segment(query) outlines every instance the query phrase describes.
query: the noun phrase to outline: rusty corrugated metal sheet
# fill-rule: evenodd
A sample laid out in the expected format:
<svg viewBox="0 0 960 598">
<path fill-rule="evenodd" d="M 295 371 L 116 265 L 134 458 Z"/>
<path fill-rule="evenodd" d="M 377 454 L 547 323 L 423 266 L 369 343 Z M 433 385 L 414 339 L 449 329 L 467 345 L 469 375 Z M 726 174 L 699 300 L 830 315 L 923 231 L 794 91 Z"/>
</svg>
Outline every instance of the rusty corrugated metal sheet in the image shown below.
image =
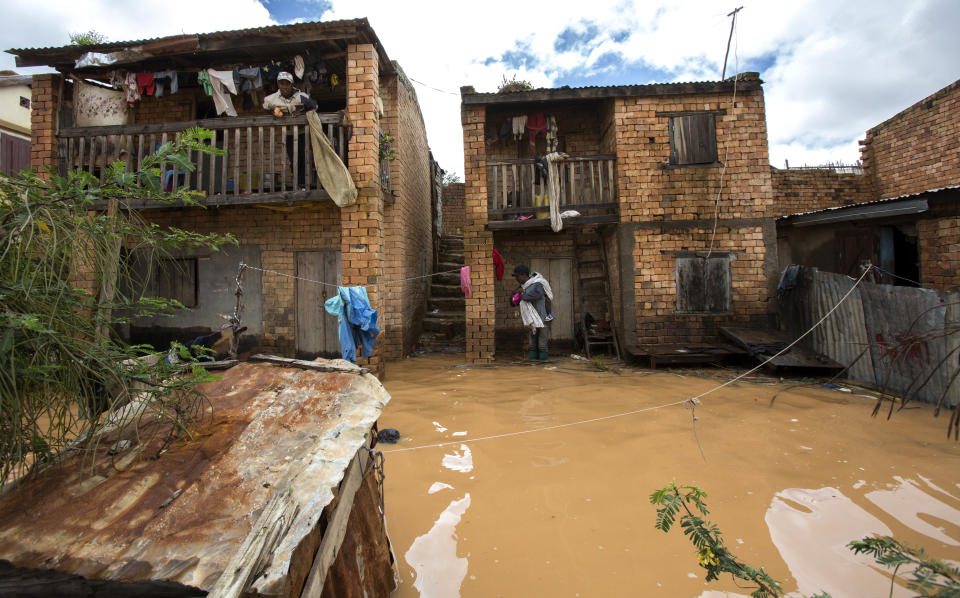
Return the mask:
<svg viewBox="0 0 960 598">
<path fill-rule="evenodd" d="M 846 377 L 901 395 L 905 394 L 925 402 L 936 402 L 947 392 L 947 405 L 954 405 L 960 400 L 960 379 L 950 386 L 951 378 L 958 368 L 958 353 L 949 353 L 960 344 L 960 294 L 927 289 L 862 282 L 838 309 L 803 341 L 806 345 L 846 366 L 852 364 Z M 797 336 L 816 324 L 851 288 L 855 281 L 846 276 L 802 266 L 798 287 L 784 293 L 781 304 L 783 317 L 789 332 Z"/>
<path fill-rule="evenodd" d="M 246 362 L 222 373 L 222 380 L 201 386 L 213 411 L 197 428 L 192 441 L 179 441 L 155 458 L 144 458 L 130 450 L 113 457 L 106 455 L 111 438 L 105 438 L 92 472 L 77 456 L 24 481 L 0 497 L 0 557 L 19 567 L 53 569 L 90 578 L 122 581 L 163 580 L 207 590 L 213 585 L 248 534 L 263 507 L 274 493 L 286 493 L 300 508 L 265 570 L 253 582 L 253 591 L 263 595 L 288 595 L 303 582 L 306 571 L 291 572 L 291 562 L 302 562 L 305 538 L 317 543 L 316 525 L 325 506 L 330 503 L 346 468 L 390 397 L 375 376 L 349 373 L 327 373 Z M 159 438 L 146 446 L 142 456 L 151 457 L 162 447 Z"/>
</svg>

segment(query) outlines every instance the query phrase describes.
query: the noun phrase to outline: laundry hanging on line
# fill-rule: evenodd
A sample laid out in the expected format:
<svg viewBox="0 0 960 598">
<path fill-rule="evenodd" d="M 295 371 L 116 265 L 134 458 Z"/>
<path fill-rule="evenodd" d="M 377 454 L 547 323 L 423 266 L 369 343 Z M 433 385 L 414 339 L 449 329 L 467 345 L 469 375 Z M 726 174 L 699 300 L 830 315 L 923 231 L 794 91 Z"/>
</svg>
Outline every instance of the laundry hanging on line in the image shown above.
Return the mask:
<svg viewBox="0 0 960 598">
<path fill-rule="evenodd" d="M 324 309 L 330 314 L 338 318 L 338 336 L 341 349 L 342 358 L 355 363 L 357 356 L 357 347 L 361 348 L 362 357 L 368 358 L 373 350 L 376 338 L 380 332 L 377 323 L 378 313 L 370 305 L 366 288 L 361 285 L 351 287 L 338 287 L 338 294 L 324 302 Z"/>
</svg>

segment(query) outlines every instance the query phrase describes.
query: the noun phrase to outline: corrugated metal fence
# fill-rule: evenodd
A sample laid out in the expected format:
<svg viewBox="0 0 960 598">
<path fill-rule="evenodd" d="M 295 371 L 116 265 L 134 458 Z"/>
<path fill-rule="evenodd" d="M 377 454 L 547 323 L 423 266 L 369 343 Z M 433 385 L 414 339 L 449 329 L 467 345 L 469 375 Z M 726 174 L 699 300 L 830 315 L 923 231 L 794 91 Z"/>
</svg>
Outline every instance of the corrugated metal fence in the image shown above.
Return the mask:
<svg viewBox="0 0 960 598">
<path fill-rule="evenodd" d="M 928 289 L 876 284 L 864 281 L 830 317 L 802 342 L 806 346 L 850 368 L 846 377 L 900 396 L 932 403 L 943 401 L 943 405 L 956 405 L 960 400 L 960 332 L 960 293 L 951 293 Z M 854 286 L 855 280 L 843 275 L 820 271 L 813 267 L 790 266 L 797 269 L 788 288 L 782 288 L 779 298 L 782 320 L 788 332 L 796 336 L 807 330 L 828 312 Z"/>
</svg>

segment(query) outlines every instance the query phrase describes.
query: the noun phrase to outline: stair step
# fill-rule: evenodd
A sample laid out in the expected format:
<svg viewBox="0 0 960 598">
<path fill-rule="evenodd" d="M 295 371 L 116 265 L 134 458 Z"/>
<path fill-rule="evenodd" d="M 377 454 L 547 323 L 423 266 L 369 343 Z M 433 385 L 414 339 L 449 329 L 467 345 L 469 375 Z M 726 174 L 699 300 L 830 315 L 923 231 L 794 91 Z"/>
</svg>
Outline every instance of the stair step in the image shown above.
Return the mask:
<svg viewBox="0 0 960 598">
<path fill-rule="evenodd" d="M 434 307 L 438 308 L 442 311 L 448 311 L 452 312 L 457 311 L 461 311 L 464 309 L 465 301 L 465 297 L 461 295 L 462 296 L 453 296 L 439 297 L 431 296 L 429 303 Z"/>
<path fill-rule="evenodd" d="M 440 271 L 444 271 L 456 269 L 463 267 L 463 262 L 458 263 L 449 261 L 444 261 L 437 264 L 437 269 Z"/>
<path fill-rule="evenodd" d="M 606 277 L 602 275 L 598 275 L 594 276 L 590 276 L 582 277 L 579 280 L 582 282 L 587 282 L 600 281 L 605 279 Z"/>
<path fill-rule="evenodd" d="M 463 297 L 463 292 L 458 281 L 456 284 L 443 284 L 435 282 L 431 284 L 430 291 L 431 298 L 450 297 Z"/>
<path fill-rule="evenodd" d="M 432 278 L 433 282 L 433 286 L 442 285 L 456 285 L 458 289 L 460 285 L 460 275 L 458 270 L 454 272 L 447 272 L 439 274 L 435 274 Z"/>
</svg>

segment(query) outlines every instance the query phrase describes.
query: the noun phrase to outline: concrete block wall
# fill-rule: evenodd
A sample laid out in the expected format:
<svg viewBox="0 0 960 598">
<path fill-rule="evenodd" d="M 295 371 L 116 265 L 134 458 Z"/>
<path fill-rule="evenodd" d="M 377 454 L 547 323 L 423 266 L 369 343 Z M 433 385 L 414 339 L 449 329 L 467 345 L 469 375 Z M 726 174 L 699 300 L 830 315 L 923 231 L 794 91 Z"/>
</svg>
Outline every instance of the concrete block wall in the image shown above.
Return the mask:
<svg viewBox="0 0 960 598">
<path fill-rule="evenodd" d="M 463 228 L 465 265 L 471 267 L 471 297 L 465 300 L 466 359 L 470 363 L 490 363 L 494 360 L 495 340 L 495 303 L 494 270 L 491 257 L 493 248 L 493 234 L 485 229 L 487 222 L 486 144 L 484 136 L 486 109 L 482 106 L 463 106 L 461 113 L 464 140 L 465 186 L 465 213 L 466 223 Z"/>
<path fill-rule="evenodd" d="M 861 147 L 861 155 L 866 175 L 872 179 L 877 199 L 887 198 L 960 184 L 960 81 L 957 81 L 915 104 L 884 122 L 868 130 Z"/>
<path fill-rule="evenodd" d="M 381 96 L 384 101 L 385 112 L 380 124 L 382 130 L 395 138 L 396 160 L 390 163 L 392 203 L 384 204 L 384 250 L 383 254 L 384 306 L 381 317 L 385 358 L 397 358 L 413 352 L 419 333 L 418 327 L 425 310 L 430 279 L 400 280 L 430 274 L 433 265 L 432 221 L 430 195 L 431 189 L 429 153 L 424 122 L 412 84 L 401 74 L 381 78 Z"/>
<path fill-rule="evenodd" d="M 623 297 L 624 342 L 646 344 L 705 341 L 717 338 L 717 326 L 762 321 L 774 307 L 770 300 L 777 275 L 775 230 L 771 219 L 774 199 L 768 156 L 763 92 L 759 90 L 737 93 L 735 104 L 731 93 L 716 93 L 616 99 L 614 107 L 621 228 L 621 255 L 632 257 L 633 264 L 620 264 L 632 270 L 633 289 L 626 285 Z M 733 310 L 728 314 L 676 314 L 676 256 L 675 251 L 709 251 L 713 237 L 713 251 L 736 252 L 732 265 Z M 726 114 L 716 116 L 716 135 L 718 158 L 727 168 L 663 168 L 669 161 L 670 144 L 667 117 L 657 116 L 657 112 L 722 111 Z M 631 280 L 629 269 L 624 280 Z M 712 233 L 716 217 L 716 235 Z"/>
<path fill-rule="evenodd" d="M 340 210 L 330 202 L 322 204 L 304 204 L 292 207 L 278 206 L 273 209 L 252 206 L 151 210 L 141 213 L 146 219 L 161 226 L 174 226 L 203 233 L 233 234 L 241 245 L 257 245 L 260 249 L 262 269 L 273 271 L 262 273 L 262 289 L 245 289 L 247 293 L 261 293 L 263 316 L 261 344 L 258 351 L 293 356 L 296 350 L 296 281 L 292 276 L 296 275 L 296 252 L 329 249 L 340 249 Z M 336 326 L 336 320 L 330 317 L 327 325 Z M 212 328 L 218 322 L 211 322 Z"/>
<path fill-rule="evenodd" d="M 465 206 L 464 202 L 465 188 L 463 183 L 453 183 L 444 186 L 442 192 L 442 234 L 446 236 L 453 235 L 462 235 L 465 222 Z"/>
<path fill-rule="evenodd" d="M 870 178 L 862 174 L 840 173 L 830 169 L 786 170 L 771 167 L 771 179 L 774 195 L 774 200 L 771 215 L 777 217 L 870 201 L 874 199 Z"/>
</svg>

